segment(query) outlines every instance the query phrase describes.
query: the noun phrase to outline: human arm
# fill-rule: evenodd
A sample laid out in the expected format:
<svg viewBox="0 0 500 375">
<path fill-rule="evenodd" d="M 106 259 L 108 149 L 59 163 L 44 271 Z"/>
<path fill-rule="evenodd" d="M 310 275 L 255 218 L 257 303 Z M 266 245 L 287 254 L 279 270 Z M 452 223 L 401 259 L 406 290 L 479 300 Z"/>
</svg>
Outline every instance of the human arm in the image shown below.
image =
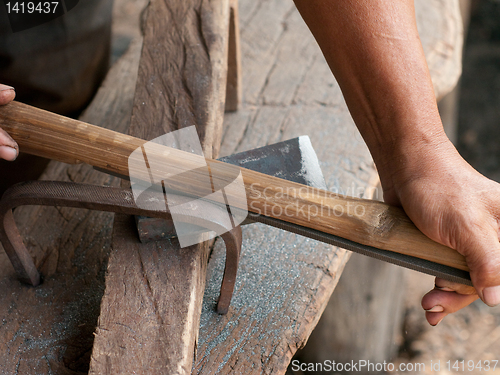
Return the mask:
<svg viewBox="0 0 500 375">
<path fill-rule="evenodd" d="M 432 84 L 416 27 L 413 0 L 396 1 L 379 0 L 295 0 L 296 5 L 313 33 L 341 87 L 347 104 L 356 123 L 371 152 L 380 176 L 386 203 L 401 205 L 419 229 L 432 239 L 455 249 L 465 256 L 477 291 L 483 300 L 491 306 L 500 303 L 500 269 L 500 185 L 483 177 L 465 162 L 445 135 L 438 112 Z M 436 289 L 423 298 L 423 303 L 428 321 L 436 325 L 447 313 L 455 311 L 478 298 L 471 288 L 461 288 L 458 293 L 449 290 L 457 290 L 458 285 L 436 280 L 437 285 L 445 289 Z"/>
<path fill-rule="evenodd" d="M 3 159 L 11 161 L 16 159 L 19 153 L 19 149 L 17 144 L 4 130 L 0 128 L 0 159 Z M 4 105 L 10 103 L 15 97 L 15 91 L 12 87 L 0 84 L 0 105 Z"/>
</svg>

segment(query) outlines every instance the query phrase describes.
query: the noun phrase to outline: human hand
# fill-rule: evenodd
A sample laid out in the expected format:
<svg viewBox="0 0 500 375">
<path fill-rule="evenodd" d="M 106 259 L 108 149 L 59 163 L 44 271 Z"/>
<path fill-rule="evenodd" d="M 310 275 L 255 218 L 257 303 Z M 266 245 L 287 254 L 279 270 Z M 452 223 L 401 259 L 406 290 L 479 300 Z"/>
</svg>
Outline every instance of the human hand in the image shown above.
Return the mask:
<svg viewBox="0 0 500 375">
<path fill-rule="evenodd" d="M 17 157 L 19 152 L 19 148 L 16 142 L 2 129 L 0 129 L 0 159 L 4 159 L 10 161 L 14 161 Z M 0 105 L 5 105 L 14 100 L 15 96 L 15 91 L 12 87 L 0 84 Z"/>
<path fill-rule="evenodd" d="M 431 239 L 457 250 L 466 258 L 474 288 L 437 278 L 435 288 L 423 297 L 422 306 L 426 311 L 426 319 L 432 325 L 437 325 L 446 315 L 455 312 L 480 298 L 488 305 L 494 306 L 500 303 L 500 184 L 490 180 L 480 174 L 464 161 L 449 141 L 443 141 L 410 157 L 403 164 L 405 170 L 394 171 L 392 179 L 395 184 L 385 184 L 389 187 L 384 193 L 385 200 L 390 204 L 401 205 L 418 228 Z"/>
<path fill-rule="evenodd" d="M 329 1 L 325 0 L 294 0 L 298 8 L 319 44 L 340 86 L 351 114 L 375 161 L 384 191 L 384 200 L 391 205 L 400 205 L 419 229 L 431 239 L 455 249 L 465 256 L 475 290 L 436 279 L 437 288 L 425 296 L 422 302 L 429 323 L 435 325 L 448 314 L 460 309 L 479 297 L 489 305 L 500 304 L 500 185 L 482 176 L 463 160 L 445 134 L 436 101 L 434 89 L 415 21 L 414 1 L 368 0 Z"/>
</svg>

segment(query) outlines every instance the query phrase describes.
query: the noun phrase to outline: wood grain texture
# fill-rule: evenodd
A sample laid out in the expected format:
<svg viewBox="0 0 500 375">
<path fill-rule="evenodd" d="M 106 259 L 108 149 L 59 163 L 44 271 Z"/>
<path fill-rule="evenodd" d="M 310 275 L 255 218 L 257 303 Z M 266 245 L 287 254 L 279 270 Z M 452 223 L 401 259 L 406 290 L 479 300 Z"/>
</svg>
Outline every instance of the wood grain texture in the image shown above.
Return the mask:
<svg viewBox="0 0 500 375">
<path fill-rule="evenodd" d="M 140 373 L 155 374 L 187 374 L 191 366 L 198 329 L 199 315 L 199 308 L 205 284 L 205 272 L 208 254 L 206 245 L 181 249 L 175 241 L 163 241 L 146 245 L 140 244 L 137 238 L 134 219 L 129 216 L 117 215 L 114 223 L 113 240 L 113 251 L 108 264 L 106 279 L 106 289 L 101 305 L 101 310 L 92 354 L 90 374 Z"/>
<path fill-rule="evenodd" d="M 130 134 L 142 139 L 147 139 L 164 134 L 175 129 L 196 125 L 200 137 L 205 143 L 204 153 L 207 158 L 217 154 L 220 144 L 227 72 L 227 54 L 229 11 L 228 0 L 209 1 L 203 0 L 193 0 L 180 2 L 164 0 L 153 0 L 147 8 L 143 24 L 144 41 L 131 125 Z M 156 130 L 149 130 L 150 126 L 154 126 Z"/>
<path fill-rule="evenodd" d="M 464 40 L 464 28 L 460 8 L 460 0 L 415 0 L 415 8 L 417 19 L 417 25 L 434 86 L 435 95 L 438 100 L 453 90 L 457 83 L 462 71 L 462 51 Z"/>
<path fill-rule="evenodd" d="M 242 97 L 242 84 L 240 35 L 239 15 L 238 0 L 230 0 L 230 10 L 228 50 L 228 67 L 226 93 L 225 110 L 227 112 L 236 111 L 241 103 Z"/>
<path fill-rule="evenodd" d="M 207 242 L 182 250 L 176 242 L 164 241 L 142 245 L 132 234 L 135 228 L 130 217 L 117 217 L 114 224 L 113 251 L 109 261 L 106 284 L 91 362 L 90 374 L 142 373 L 153 374 L 186 374 L 190 372 L 197 338 L 202 297 L 205 289 L 206 271 L 209 247 Z M 221 139 L 227 71 L 227 45 L 229 21 L 229 4 L 227 0 L 214 1 L 194 0 L 186 1 L 152 0 L 147 8 L 144 23 L 144 46 L 142 52 L 130 129 L 130 134 L 148 140 L 183 127 L 196 125 L 205 155 L 209 157 L 217 155 Z"/>
<path fill-rule="evenodd" d="M 4 252 L 0 250 L 0 312 L 3 322 L 0 332 L 0 374 L 58 374 L 70 375 L 87 373 L 94 338 L 93 334 L 99 313 L 99 303 L 104 291 L 104 273 L 110 250 L 113 215 L 101 212 L 52 207 L 22 207 L 15 211 L 16 221 L 27 246 L 44 278 L 42 285 L 34 289 L 19 283 Z M 114 65 L 93 101 L 80 119 L 120 131 L 126 131 L 130 117 L 141 44 L 139 39 L 132 43 L 127 53 Z M 71 181 L 102 185 L 118 185 L 118 180 L 102 173 L 97 172 L 87 165 L 69 165 L 51 162 L 41 179 Z"/>
</svg>

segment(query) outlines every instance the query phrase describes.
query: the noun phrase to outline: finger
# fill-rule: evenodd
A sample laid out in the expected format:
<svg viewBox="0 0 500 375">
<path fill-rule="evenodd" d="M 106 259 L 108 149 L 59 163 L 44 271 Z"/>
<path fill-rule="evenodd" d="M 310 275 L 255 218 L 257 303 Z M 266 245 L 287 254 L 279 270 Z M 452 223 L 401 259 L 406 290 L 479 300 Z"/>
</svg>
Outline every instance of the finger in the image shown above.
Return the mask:
<svg viewBox="0 0 500 375">
<path fill-rule="evenodd" d="M 435 278 L 435 288 L 444 291 L 452 291 L 457 292 L 457 293 L 466 295 L 477 294 L 477 293 L 474 287 L 468 285 L 462 284 L 439 278 Z"/>
<path fill-rule="evenodd" d="M 455 312 L 467 306 L 479 298 L 478 294 L 462 294 L 452 291 L 446 291 L 438 289 L 433 289 L 422 298 L 422 306 L 426 311 L 426 318 L 429 323 L 430 324 L 435 326 L 447 315 Z"/>
<path fill-rule="evenodd" d="M 422 307 L 427 311 L 438 312 L 453 313 L 457 311 L 473 302 L 479 298 L 477 294 L 460 294 L 456 292 L 443 291 L 438 289 L 433 289 L 425 295 L 422 299 Z M 442 309 L 436 307 L 438 306 L 442 308 Z"/>
<path fill-rule="evenodd" d="M 15 90 L 13 87 L 1 84 L 0 85 L 0 105 L 4 105 L 14 100 L 16 93 L 15 95 Z"/>
<path fill-rule="evenodd" d="M 441 313 L 432 312 L 426 311 L 425 314 L 426 319 L 430 325 L 435 326 L 437 326 L 448 314 L 443 312 Z"/>
<path fill-rule="evenodd" d="M 9 161 L 13 161 L 17 158 L 19 151 L 18 145 L 4 130 L 0 128 L 0 159 L 4 159 Z"/>
</svg>

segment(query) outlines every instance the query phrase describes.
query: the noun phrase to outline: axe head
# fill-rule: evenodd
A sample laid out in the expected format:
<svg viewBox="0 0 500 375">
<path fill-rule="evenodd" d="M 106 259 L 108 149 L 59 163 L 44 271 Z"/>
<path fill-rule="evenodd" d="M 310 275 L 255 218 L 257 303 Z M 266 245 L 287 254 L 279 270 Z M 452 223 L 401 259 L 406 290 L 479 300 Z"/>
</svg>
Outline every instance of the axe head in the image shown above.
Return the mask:
<svg viewBox="0 0 500 375">
<path fill-rule="evenodd" d="M 326 189 L 326 184 L 319 163 L 318 159 L 308 136 L 301 136 L 289 140 L 228 156 L 220 158 L 218 160 L 244 168 L 287 180 L 322 189 Z M 140 241 L 144 243 L 168 238 L 172 238 L 176 236 L 173 222 L 164 219 L 150 218 L 142 216 L 137 216 L 136 220 Z"/>
<path fill-rule="evenodd" d="M 295 182 L 317 188 L 326 189 L 326 184 L 319 163 L 318 159 L 308 136 L 302 136 L 296 138 L 229 156 L 220 158 L 218 160 L 244 168 L 252 170 L 272 176 Z"/>
</svg>

